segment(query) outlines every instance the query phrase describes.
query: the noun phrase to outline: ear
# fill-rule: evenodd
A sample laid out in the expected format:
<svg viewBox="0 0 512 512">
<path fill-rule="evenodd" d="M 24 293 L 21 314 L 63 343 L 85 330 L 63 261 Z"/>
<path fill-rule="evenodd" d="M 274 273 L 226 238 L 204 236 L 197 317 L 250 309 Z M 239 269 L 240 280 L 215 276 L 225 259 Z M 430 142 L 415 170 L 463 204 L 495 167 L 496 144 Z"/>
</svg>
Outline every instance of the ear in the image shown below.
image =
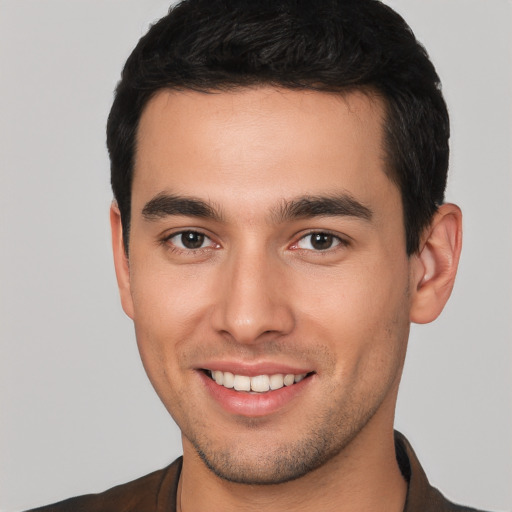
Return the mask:
<svg viewBox="0 0 512 512">
<path fill-rule="evenodd" d="M 110 217 L 112 241 L 113 252 L 115 269 L 120 296 L 123 309 L 128 316 L 133 319 L 133 304 L 130 286 L 130 278 L 129 263 L 124 246 L 123 230 L 121 220 L 121 215 L 116 201 L 113 202 L 110 209 Z"/>
<path fill-rule="evenodd" d="M 419 252 L 411 257 L 416 259 L 412 265 L 411 309 L 410 316 L 411 322 L 420 323 L 427 323 L 436 319 L 443 309 L 452 292 L 458 265 L 462 242 L 462 214 L 460 208 L 453 204 L 442 204 L 436 213 L 429 227 L 425 230 Z"/>
</svg>

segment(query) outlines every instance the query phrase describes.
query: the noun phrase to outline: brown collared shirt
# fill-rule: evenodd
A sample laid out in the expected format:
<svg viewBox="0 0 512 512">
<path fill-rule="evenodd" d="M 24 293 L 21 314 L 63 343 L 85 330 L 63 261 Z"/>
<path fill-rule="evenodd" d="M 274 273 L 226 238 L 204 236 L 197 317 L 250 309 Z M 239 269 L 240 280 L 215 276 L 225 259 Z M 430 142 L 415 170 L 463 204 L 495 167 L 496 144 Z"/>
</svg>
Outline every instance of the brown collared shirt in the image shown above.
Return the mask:
<svg viewBox="0 0 512 512">
<path fill-rule="evenodd" d="M 31 512 L 176 512 L 176 501 L 178 484 L 182 465 L 181 457 L 165 468 L 128 483 L 118 486 L 99 494 L 91 494 L 68 499 L 61 502 L 32 510 Z M 396 455 L 401 471 L 408 483 L 408 489 L 404 512 L 479 512 L 475 509 L 454 504 L 449 501 L 435 488 L 431 486 L 411 446 L 402 434 L 395 432 Z"/>
</svg>

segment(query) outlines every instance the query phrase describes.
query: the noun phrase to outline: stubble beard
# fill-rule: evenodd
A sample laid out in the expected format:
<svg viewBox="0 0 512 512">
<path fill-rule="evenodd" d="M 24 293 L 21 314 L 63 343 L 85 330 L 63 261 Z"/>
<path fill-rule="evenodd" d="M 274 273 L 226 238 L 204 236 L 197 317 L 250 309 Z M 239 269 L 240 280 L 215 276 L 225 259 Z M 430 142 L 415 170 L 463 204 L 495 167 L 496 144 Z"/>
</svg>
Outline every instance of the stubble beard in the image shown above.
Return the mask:
<svg viewBox="0 0 512 512">
<path fill-rule="evenodd" d="M 329 406 L 314 413 L 306 410 L 299 420 L 302 425 L 299 433 L 294 433 L 295 439 L 286 438 L 278 429 L 275 437 L 282 437 L 278 442 L 271 438 L 272 420 L 253 418 L 241 418 L 239 424 L 240 436 L 234 428 L 232 434 L 223 432 L 220 439 L 213 439 L 205 417 L 196 417 L 194 422 L 178 423 L 181 430 L 207 468 L 218 477 L 229 482 L 248 485 L 273 485 L 286 483 L 303 477 L 339 457 L 351 443 L 369 425 L 380 410 L 384 408 L 384 422 L 392 426 L 395 402 L 404 362 L 409 327 L 408 318 L 399 315 L 383 330 L 388 334 L 387 339 L 395 342 L 386 344 L 390 350 L 384 353 L 387 363 L 382 364 L 382 353 L 374 355 L 367 373 L 385 377 L 377 382 L 370 380 L 346 393 L 336 396 L 336 389 L 323 390 L 324 395 L 330 395 L 331 402 Z M 325 373 L 332 376 L 336 370 L 335 359 L 329 355 L 329 349 L 321 350 L 317 345 L 316 350 L 317 359 L 323 354 L 321 367 L 327 369 Z M 404 293 L 404 301 L 408 302 L 408 286 Z M 378 424 L 382 422 L 382 418 L 375 418 Z M 402 342 L 396 342 L 397 338 L 402 338 Z"/>
<path fill-rule="evenodd" d="M 341 453 L 364 428 L 375 414 L 382 401 L 378 401 L 370 410 L 363 411 L 360 407 L 350 409 L 351 413 L 340 416 L 340 409 L 335 407 L 324 413 L 322 417 L 317 418 L 314 425 L 308 425 L 306 432 L 299 440 L 284 441 L 269 448 L 268 444 L 246 446 L 240 441 L 237 445 L 234 441 L 220 450 L 206 437 L 189 439 L 206 467 L 218 477 L 226 481 L 248 485 L 271 485 L 282 484 L 302 477 L 326 464 Z"/>
</svg>

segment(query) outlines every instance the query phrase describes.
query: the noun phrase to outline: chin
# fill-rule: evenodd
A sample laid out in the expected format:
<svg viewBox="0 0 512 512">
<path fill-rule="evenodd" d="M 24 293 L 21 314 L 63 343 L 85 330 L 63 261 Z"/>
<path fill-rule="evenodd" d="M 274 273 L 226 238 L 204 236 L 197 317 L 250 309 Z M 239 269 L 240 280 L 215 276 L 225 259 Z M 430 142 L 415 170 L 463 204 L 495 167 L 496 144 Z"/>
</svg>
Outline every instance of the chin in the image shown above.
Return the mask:
<svg viewBox="0 0 512 512">
<path fill-rule="evenodd" d="M 305 456 L 303 447 L 303 452 L 297 452 L 281 453 L 274 455 L 266 453 L 257 457 L 244 457 L 242 453 L 235 456 L 231 453 L 216 453 L 212 457 L 203 451 L 198 451 L 198 454 L 210 471 L 223 480 L 246 485 L 273 485 L 285 483 L 302 477 L 325 463 L 324 456 L 312 451 Z"/>
<path fill-rule="evenodd" d="M 208 469 L 221 479 L 235 483 L 250 485 L 272 485 L 281 484 L 301 478 L 327 463 L 338 455 L 352 440 L 364 425 L 366 421 L 361 424 L 347 424 L 332 431 L 328 433 L 323 429 L 314 428 L 308 429 L 308 434 L 297 440 L 286 439 L 273 444 L 267 440 L 254 439 L 254 443 L 249 444 L 243 440 L 236 441 L 234 435 L 223 447 L 215 446 L 211 442 L 192 442 L 197 453 Z"/>
</svg>

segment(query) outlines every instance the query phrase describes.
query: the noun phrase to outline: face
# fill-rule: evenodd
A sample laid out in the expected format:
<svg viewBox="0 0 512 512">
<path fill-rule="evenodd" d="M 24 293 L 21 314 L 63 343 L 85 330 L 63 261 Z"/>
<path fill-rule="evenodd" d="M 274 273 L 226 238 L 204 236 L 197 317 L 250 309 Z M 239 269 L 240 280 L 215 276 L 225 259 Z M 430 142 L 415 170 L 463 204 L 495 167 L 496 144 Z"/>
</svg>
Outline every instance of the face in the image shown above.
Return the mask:
<svg viewBox="0 0 512 512">
<path fill-rule="evenodd" d="M 410 300 L 410 262 L 406 255 L 403 216 L 399 191 L 386 175 L 382 132 L 383 108 L 378 99 L 359 93 L 340 95 L 265 87 L 207 94 L 196 92 L 160 92 L 148 104 L 140 121 L 133 187 L 129 259 L 125 272 L 126 287 L 121 289 L 124 310 L 133 319 L 142 360 L 153 386 L 182 431 L 185 454 L 198 454 L 213 472 L 228 480 L 249 483 L 276 483 L 296 478 L 341 456 L 345 447 L 364 433 L 389 431 L 408 336 Z"/>
</svg>

